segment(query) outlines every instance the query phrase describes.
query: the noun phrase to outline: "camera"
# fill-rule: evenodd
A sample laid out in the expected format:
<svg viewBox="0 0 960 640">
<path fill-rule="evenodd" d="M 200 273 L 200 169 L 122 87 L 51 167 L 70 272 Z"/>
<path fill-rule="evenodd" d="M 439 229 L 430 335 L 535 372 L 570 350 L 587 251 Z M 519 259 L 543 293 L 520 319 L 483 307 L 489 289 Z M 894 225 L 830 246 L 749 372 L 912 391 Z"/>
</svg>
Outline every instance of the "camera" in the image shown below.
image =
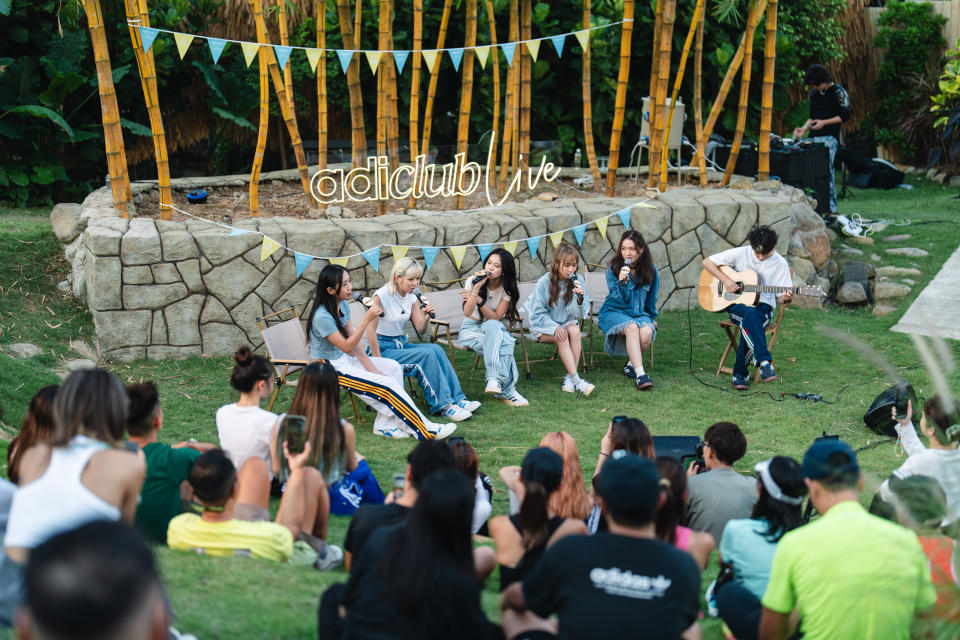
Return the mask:
<svg viewBox="0 0 960 640">
<path fill-rule="evenodd" d="M 696 452 L 696 457 L 693 462 L 693 464 L 697 465 L 697 473 L 703 473 L 707 471 L 705 463 L 704 454 L 704 445 L 702 442 L 697 445 Z"/>
</svg>

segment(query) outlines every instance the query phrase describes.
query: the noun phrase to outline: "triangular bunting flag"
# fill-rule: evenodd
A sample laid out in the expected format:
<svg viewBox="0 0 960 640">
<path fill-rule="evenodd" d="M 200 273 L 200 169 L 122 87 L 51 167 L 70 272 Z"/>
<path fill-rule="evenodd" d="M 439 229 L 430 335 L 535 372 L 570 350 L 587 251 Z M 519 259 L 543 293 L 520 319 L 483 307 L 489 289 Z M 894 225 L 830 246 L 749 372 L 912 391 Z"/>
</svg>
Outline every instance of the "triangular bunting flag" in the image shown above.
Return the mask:
<svg viewBox="0 0 960 640">
<path fill-rule="evenodd" d="M 218 61 L 227 44 L 227 41 L 219 38 L 207 38 L 209 49 L 215 65 Z"/>
<path fill-rule="evenodd" d="M 504 243 L 504 248 L 511 256 L 515 255 L 516 249 L 518 245 L 518 241 L 509 241 Z"/>
<path fill-rule="evenodd" d="M 602 237 L 606 237 L 606 232 L 609 220 L 608 216 L 595 221 L 597 228 Z"/>
<path fill-rule="evenodd" d="M 573 232 L 578 244 L 578 246 L 582 246 L 582 243 L 587 225 L 583 224 L 574 227 Z"/>
<path fill-rule="evenodd" d="M 486 46 L 481 46 L 475 47 L 475 52 L 480 64 L 481 68 L 484 70 L 489 56 L 490 50 L 490 46 L 488 45 Z"/>
<path fill-rule="evenodd" d="M 261 249 L 260 260 L 262 262 L 268 258 L 279 249 L 282 248 L 280 244 L 268 236 L 264 236 Z"/>
<path fill-rule="evenodd" d="M 410 52 L 405 50 L 398 50 L 393 52 L 394 59 L 397 67 L 397 74 L 402 76 L 403 69 L 406 61 L 407 61 Z"/>
<path fill-rule="evenodd" d="M 349 257 L 332 257 L 328 259 L 329 263 L 346 268 L 348 263 Z"/>
<path fill-rule="evenodd" d="M 560 231 L 549 234 L 550 239 L 553 246 L 555 249 L 559 245 L 562 240 L 563 235 L 563 231 Z"/>
<path fill-rule="evenodd" d="M 242 42 L 241 45 L 247 68 L 248 68 L 256 56 L 259 49 L 259 44 L 254 42 Z M 309 51 L 308 56 L 309 58 Z"/>
<path fill-rule="evenodd" d="M 237 236 L 247 234 L 252 232 L 246 229 L 238 228 L 231 228 L 229 235 L 229 237 Z"/>
<path fill-rule="evenodd" d="M 531 259 L 536 259 L 537 250 L 541 241 L 541 237 L 537 237 L 535 238 L 527 238 L 526 242 L 530 255 Z"/>
<path fill-rule="evenodd" d="M 375 272 L 379 272 L 380 250 L 380 245 L 364 252 L 361 254 L 372 267 L 373 267 Z"/>
<path fill-rule="evenodd" d="M 464 53 L 464 48 L 456 48 L 454 49 L 448 49 L 448 53 L 452 61 L 456 71 L 459 71 L 459 67 Z"/>
<path fill-rule="evenodd" d="M 159 30 L 155 28 L 139 26 L 139 31 L 144 52 L 148 52 L 157 36 L 159 34 Z"/>
<path fill-rule="evenodd" d="M 516 46 L 516 43 L 510 42 L 512 43 L 505 43 L 500 45 L 500 47 L 504 53 L 509 67 L 512 65 L 512 60 Z"/>
<path fill-rule="evenodd" d="M 294 252 L 294 256 L 296 269 L 296 277 L 299 278 L 313 260 L 315 257 Z"/>
<path fill-rule="evenodd" d="M 527 50 L 534 62 L 537 60 L 540 44 L 540 39 L 536 40 L 532 40 L 525 43 Z"/>
<path fill-rule="evenodd" d="M 558 57 L 562 57 L 562 53 L 565 42 L 566 34 L 563 34 L 554 36 L 550 38 L 557 52 Z"/>
<path fill-rule="evenodd" d="M 433 247 L 424 247 L 422 251 L 426 269 L 430 269 L 439 251 L 439 248 Z"/>
<path fill-rule="evenodd" d="M 307 49 L 306 52 L 307 59 L 313 73 L 316 73 L 316 68 L 319 60 L 324 51 L 317 49 Z"/>
<path fill-rule="evenodd" d="M 467 247 L 466 245 L 450 247 L 450 251 L 454 259 L 455 267 L 459 270 L 465 254 Z"/>
<path fill-rule="evenodd" d="M 281 70 L 285 68 L 292 51 L 292 47 L 280 45 L 273 45 L 274 50 Z"/>
<path fill-rule="evenodd" d="M 351 50 L 337 50 L 337 54 L 342 68 L 342 72 L 345 74 L 350 63 L 354 52 Z"/>
<path fill-rule="evenodd" d="M 650 204 L 646 202 L 641 202 L 634 205 L 633 204 L 634 207 L 645 208 L 655 209 L 658 208 L 654 205 Z"/>
<path fill-rule="evenodd" d="M 628 207 L 617 212 L 617 214 L 626 229 L 630 228 L 631 211 Z"/>
<path fill-rule="evenodd" d="M 424 59 L 431 74 L 434 73 L 436 65 L 437 59 L 437 50 L 424 50 L 420 53 L 422 53 Z"/>
<path fill-rule="evenodd" d="M 369 51 L 364 51 L 365 55 L 370 67 L 373 74 L 376 75 L 378 65 L 380 61 L 381 53 L 380 51 Z"/>
<path fill-rule="evenodd" d="M 481 263 L 485 263 L 487 258 L 492 250 L 494 246 L 491 244 L 479 244 L 477 248 L 480 258 Z"/>
<path fill-rule="evenodd" d="M 405 257 L 408 251 L 409 247 L 405 246 L 391 246 L 391 249 L 394 260 L 397 261 Z"/>
<path fill-rule="evenodd" d="M 184 33 L 175 33 L 174 37 L 178 50 L 181 61 L 195 36 Z"/>
<path fill-rule="evenodd" d="M 582 30 L 574 33 L 581 46 L 584 51 L 588 49 L 589 45 L 589 40 L 590 34 L 589 30 Z"/>
</svg>

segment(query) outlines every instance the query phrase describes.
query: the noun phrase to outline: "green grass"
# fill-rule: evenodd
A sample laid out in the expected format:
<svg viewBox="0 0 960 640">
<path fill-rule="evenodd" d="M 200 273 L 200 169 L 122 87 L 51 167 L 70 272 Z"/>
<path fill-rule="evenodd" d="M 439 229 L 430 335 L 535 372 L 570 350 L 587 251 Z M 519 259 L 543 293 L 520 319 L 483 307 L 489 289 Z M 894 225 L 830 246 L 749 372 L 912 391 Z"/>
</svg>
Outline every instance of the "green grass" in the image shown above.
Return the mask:
<svg viewBox="0 0 960 640">
<path fill-rule="evenodd" d="M 656 390 L 641 394 L 619 373 L 622 362 L 599 354 L 596 368 L 585 375 L 598 389 L 589 399 L 559 392 L 560 363 L 535 363 L 532 380 L 522 380 L 519 389 L 533 404 L 520 410 L 489 401 L 475 418 L 457 429 L 478 449 L 482 470 L 494 477 L 499 466 L 515 463 L 550 430 L 563 429 L 577 438 L 585 474 L 590 477 L 606 427 L 613 414 L 640 416 L 655 435 L 700 435 L 713 421 L 730 420 L 742 425 L 749 441 L 747 456 L 735 466 L 748 473 L 755 462 L 778 453 L 798 457 L 821 431 L 838 434 L 858 449 L 881 440 L 863 426 L 862 414 L 888 381 L 880 371 L 855 352 L 818 332 L 821 325 L 851 333 L 880 350 L 926 398 L 934 391 L 908 336 L 888 331 L 956 247 L 958 201 L 950 199 L 954 191 L 921 180 L 912 191 L 862 191 L 839 204 L 842 214 L 861 213 L 865 218 L 912 219 L 909 227 L 890 227 L 878 235 L 875 247 L 863 246 L 868 258 L 875 248 L 886 264 L 917 267 L 923 272 L 898 312 L 878 319 L 867 309 L 829 308 L 825 311 L 788 309 L 774 353 L 780 378 L 776 383 L 753 388 L 749 394 L 732 394 L 727 376 L 713 376 L 723 341 L 717 316 L 697 310 L 686 312 L 663 313 L 651 373 Z M 24 362 L 0 353 L 4 384 L 0 386 L 6 428 L 16 429 L 34 390 L 57 379 L 54 371 L 65 358 L 79 357 L 69 349 L 70 338 L 93 341 L 90 315 L 80 304 L 55 289 L 68 268 L 42 212 L 0 212 L 0 285 L 4 302 L 0 311 L 0 346 L 28 340 L 45 348 L 43 356 Z M 177 615 L 176 627 L 202 638 L 315 638 L 317 601 L 326 583 L 347 579 L 343 571 L 329 574 L 256 560 L 208 558 L 162 549 L 157 552 Z M 153 379 L 158 385 L 166 416 L 161 438 L 171 442 L 188 437 L 216 441 L 214 410 L 235 398 L 227 382 L 231 365 L 228 359 L 198 357 L 183 361 L 107 363 L 123 380 Z M 394 472 L 402 471 L 412 442 L 389 442 L 371 435 L 372 414 L 361 409 L 357 446 L 384 485 Z M 890 442 L 863 451 L 859 457 L 868 483 L 862 499 L 867 502 L 878 484 L 902 462 Z M 897 245 L 927 248 L 931 256 L 919 260 L 885 255 L 883 236 L 909 232 L 913 238 Z M 458 353 L 456 363 L 467 396 L 482 399 L 483 372 L 471 370 L 473 357 Z M 495 580 L 489 581 L 483 598 L 490 617 L 498 618 Z M 328 538 L 341 544 L 349 520 L 333 517 Z M 829 404 L 779 397 L 801 391 L 821 394 Z M 493 504 L 496 514 L 507 511 L 505 488 L 500 485 Z M 717 621 L 704 621 L 704 638 L 720 638 Z M 715 561 L 704 575 L 704 585 L 716 575 Z M 282 410 L 291 397 L 286 391 L 275 408 Z M 536 356 L 550 355 L 544 346 L 534 346 Z M 955 357 L 960 354 L 957 342 L 949 343 Z M 688 369 L 692 340 L 693 376 Z M 348 404 L 343 415 L 352 419 Z"/>
</svg>

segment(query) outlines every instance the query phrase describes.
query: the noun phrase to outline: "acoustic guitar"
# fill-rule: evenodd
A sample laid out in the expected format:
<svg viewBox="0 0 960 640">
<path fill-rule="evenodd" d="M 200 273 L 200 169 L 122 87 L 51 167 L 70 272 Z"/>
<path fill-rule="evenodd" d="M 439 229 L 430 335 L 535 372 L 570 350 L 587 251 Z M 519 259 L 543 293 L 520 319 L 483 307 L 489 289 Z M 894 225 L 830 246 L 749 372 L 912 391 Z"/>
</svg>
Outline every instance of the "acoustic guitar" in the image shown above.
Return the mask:
<svg viewBox="0 0 960 640">
<path fill-rule="evenodd" d="M 721 311 L 735 304 L 743 304 L 749 306 L 756 306 L 761 293 L 772 293 L 776 295 L 789 291 L 796 295 L 801 295 L 820 298 L 825 298 L 826 294 L 818 287 L 765 286 L 759 283 L 759 276 L 755 271 L 747 269 L 739 273 L 731 267 L 720 264 L 719 269 L 739 285 L 740 289 L 736 292 L 726 290 L 724 284 L 705 269 L 701 273 L 698 285 L 698 300 L 701 307 L 708 311 Z"/>
</svg>

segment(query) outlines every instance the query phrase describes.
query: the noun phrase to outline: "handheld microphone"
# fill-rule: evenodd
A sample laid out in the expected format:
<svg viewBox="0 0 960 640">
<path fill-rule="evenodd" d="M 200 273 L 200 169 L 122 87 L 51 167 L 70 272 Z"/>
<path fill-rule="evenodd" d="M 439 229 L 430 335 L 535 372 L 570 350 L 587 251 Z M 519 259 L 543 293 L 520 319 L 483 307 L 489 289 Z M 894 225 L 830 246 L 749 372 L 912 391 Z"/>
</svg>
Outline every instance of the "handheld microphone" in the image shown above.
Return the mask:
<svg viewBox="0 0 960 640">
<path fill-rule="evenodd" d="M 475 284 L 474 285 L 478 283 L 485 278 L 488 278 L 490 274 L 484 270 L 483 274 L 475 276 L 471 281 L 471 284 Z"/>
<path fill-rule="evenodd" d="M 420 304 L 421 309 L 425 308 L 427 303 L 422 299 L 422 293 L 418 287 L 413 292 Z M 429 317 L 434 320 L 436 316 L 435 312 L 429 312 Z"/>
<path fill-rule="evenodd" d="M 619 274 L 619 279 L 622 280 L 629 276 L 631 259 L 625 259 L 624 264 L 621 268 Z"/>
<path fill-rule="evenodd" d="M 571 286 L 577 286 L 579 283 L 577 279 L 575 272 L 569 278 Z M 578 305 L 582 305 L 584 298 L 583 293 L 576 293 L 577 301 Z"/>
<path fill-rule="evenodd" d="M 370 298 L 366 298 L 362 293 L 356 292 L 354 295 L 354 302 L 358 302 L 366 308 L 370 308 L 372 303 Z M 379 316 L 384 317 L 384 313 L 382 310 Z"/>
</svg>

